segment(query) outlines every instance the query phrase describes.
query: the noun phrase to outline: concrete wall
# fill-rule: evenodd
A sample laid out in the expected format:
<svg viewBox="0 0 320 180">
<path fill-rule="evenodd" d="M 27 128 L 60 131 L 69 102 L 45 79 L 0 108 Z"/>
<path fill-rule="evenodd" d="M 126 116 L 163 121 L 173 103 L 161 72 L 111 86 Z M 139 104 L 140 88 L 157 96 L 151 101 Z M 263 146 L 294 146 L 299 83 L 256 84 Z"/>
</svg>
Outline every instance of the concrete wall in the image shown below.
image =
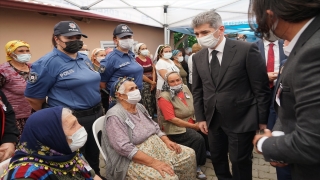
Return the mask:
<svg viewBox="0 0 320 180">
<path fill-rule="evenodd" d="M 0 8 L 0 63 L 5 62 L 5 55 L 4 46 L 8 41 L 17 39 L 25 41 L 30 44 L 31 48 L 32 57 L 31 61 L 34 62 L 42 56 L 52 50 L 51 40 L 54 25 L 60 21 L 67 20 L 75 21 L 80 27 L 82 32 L 88 36 L 88 38 L 83 38 L 89 49 L 92 50 L 95 48 L 100 47 L 100 41 L 112 41 L 112 35 L 114 28 L 120 23 L 111 21 L 106 21 L 91 19 L 90 23 L 87 23 L 74 20 L 68 16 L 58 15 L 54 17 L 45 16 L 35 12 L 4 8 Z M 159 44 L 163 44 L 164 38 L 164 33 L 162 28 L 157 28 L 148 26 L 126 23 L 134 31 L 134 40 L 140 42 L 146 43 L 149 49 L 153 54 Z"/>
</svg>

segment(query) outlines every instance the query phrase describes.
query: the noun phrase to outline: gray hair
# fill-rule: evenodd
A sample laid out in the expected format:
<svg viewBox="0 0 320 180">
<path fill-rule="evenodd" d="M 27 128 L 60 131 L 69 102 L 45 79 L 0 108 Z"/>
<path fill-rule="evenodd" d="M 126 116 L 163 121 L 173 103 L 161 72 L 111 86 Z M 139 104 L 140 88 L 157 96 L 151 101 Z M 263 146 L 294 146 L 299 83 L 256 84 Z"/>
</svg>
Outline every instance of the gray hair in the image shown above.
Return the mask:
<svg viewBox="0 0 320 180">
<path fill-rule="evenodd" d="M 221 17 L 218 13 L 212 10 L 198 14 L 192 21 L 192 25 L 190 25 L 194 28 L 204 24 L 209 24 L 211 27 L 216 29 L 223 25 Z"/>
<path fill-rule="evenodd" d="M 71 114 L 72 116 L 72 110 L 68 108 L 63 108 L 62 111 L 62 117 L 60 118 L 64 119 Z"/>
</svg>

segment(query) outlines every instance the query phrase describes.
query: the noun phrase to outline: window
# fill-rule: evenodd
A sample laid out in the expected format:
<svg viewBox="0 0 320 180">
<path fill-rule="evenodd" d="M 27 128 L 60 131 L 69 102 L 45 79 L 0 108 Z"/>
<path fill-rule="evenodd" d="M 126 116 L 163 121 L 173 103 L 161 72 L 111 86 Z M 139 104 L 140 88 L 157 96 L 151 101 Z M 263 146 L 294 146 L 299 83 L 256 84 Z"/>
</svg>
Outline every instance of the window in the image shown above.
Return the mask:
<svg viewBox="0 0 320 180">
<path fill-rule="evenodd" d="M 116 46 L 113 41 L 100 41 L 100 44 L 101 48 L 105 49 L 110 48 L 115 48 Z M 131 51 L 135 53 L 134 50 L 136 44 L 138 44 L 138 41 L 134 41 L 133 48 L 132 46 Z"/>
</svg>

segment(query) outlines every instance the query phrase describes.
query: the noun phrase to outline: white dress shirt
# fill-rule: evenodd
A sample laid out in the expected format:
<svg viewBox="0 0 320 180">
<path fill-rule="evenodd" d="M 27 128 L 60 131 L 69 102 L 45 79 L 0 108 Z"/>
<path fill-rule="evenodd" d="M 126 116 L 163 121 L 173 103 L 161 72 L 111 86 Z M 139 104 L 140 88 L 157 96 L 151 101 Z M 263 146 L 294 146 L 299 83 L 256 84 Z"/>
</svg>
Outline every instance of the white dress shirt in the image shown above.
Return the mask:
<svg viewBox="0 0 320 180">
<path fill-rule="evenodd" d="M 269 48 L 269 44 L 272 43 L 274 44 L 273 48 L 274 54 L 274 72 L 279 72 L 280 64 L 280 59 L 279 48 L 283 48 L 284 47 L 279 47 L 279 43 L 278 40 L 273 42 L 270 42 L 264 39 L 263 39 L 265 55 L 266 64 L 267 66 L 268 60 L 268 54 Z"/>
<path fill-rule="evenodd" d="M 219 45 L 214 49 L 208 48 L 209 65 L 211 62 L 212 57 L 211 52 L 214 50 L 218 51 L 217 55 L 218 61 L 219 59 L 220 66 L 221 66 L 223 54 L 226 41 L 226 39 L 224 36 L 220 36 L 224 38 L 223 39 Z"/>
</svg>

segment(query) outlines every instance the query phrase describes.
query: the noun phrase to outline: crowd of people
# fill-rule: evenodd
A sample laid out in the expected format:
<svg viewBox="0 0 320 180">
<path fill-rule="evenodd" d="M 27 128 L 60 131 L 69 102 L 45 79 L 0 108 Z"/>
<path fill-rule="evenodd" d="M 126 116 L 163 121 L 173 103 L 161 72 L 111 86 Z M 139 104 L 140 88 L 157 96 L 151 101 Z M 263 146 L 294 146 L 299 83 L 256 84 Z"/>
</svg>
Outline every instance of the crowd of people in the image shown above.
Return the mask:
<svg viewBox="0 0 320 180">
<path fill-rule="evenodd" d="M 262 154 L 271 165 L 277 167 L 278 180 L 302 179 L 315 180 L 319 178 L 320 123 L 319 72 L 320 2 L 316 0 L 301 2 L 297 0 L 251 0 L 249 7 L 249 20 L 257 23 L 250 26 L 261 39 L 255 43 L 245 42 L 243 35 L 236 40 L 226 38 L 221 16 L 216 11 L 207 11 L 199 14 L 192 19 L 192 26 L 198 42 L 185 49 L 174 49 L 168 45 L 159 45 L 153 57 L 146 43 L 139 43 L 134 46 L 134 32 L 127 24 L 118 24 L 113 32 L 114 48 L 95 48 L 91 52 L 82 40 L 87 37 L 74 21 L 61 21 L 55 25 L 51 39 L 53 50 L 31 64 L 30 44 L 21 40 L 11 40 L 5 46 L 7 62 L 0 65 L 0 102 L 1 108 L 0 135 L 0 162 L 5 163 L 7 167 L 1 178 L 6 180 L 17 179 L 105 179 L 101 174 L 99 166 L 99 150 L 93 134 L 92 126 L 96 119 L 105 115 L 101 136 L 99 136 L 103 153 L 107 156 L 105 172 L 107 180 L 142 179 L 172 179 L 177 180 L 208 179 L 200 168 L 206 163 L 206 159 L 210 157 L 217 178 L 223 180 L 252 180 L 252 153 L 253 149 Z M 230 172 L 229 161 L 232 165 Z"/>
</svg>

